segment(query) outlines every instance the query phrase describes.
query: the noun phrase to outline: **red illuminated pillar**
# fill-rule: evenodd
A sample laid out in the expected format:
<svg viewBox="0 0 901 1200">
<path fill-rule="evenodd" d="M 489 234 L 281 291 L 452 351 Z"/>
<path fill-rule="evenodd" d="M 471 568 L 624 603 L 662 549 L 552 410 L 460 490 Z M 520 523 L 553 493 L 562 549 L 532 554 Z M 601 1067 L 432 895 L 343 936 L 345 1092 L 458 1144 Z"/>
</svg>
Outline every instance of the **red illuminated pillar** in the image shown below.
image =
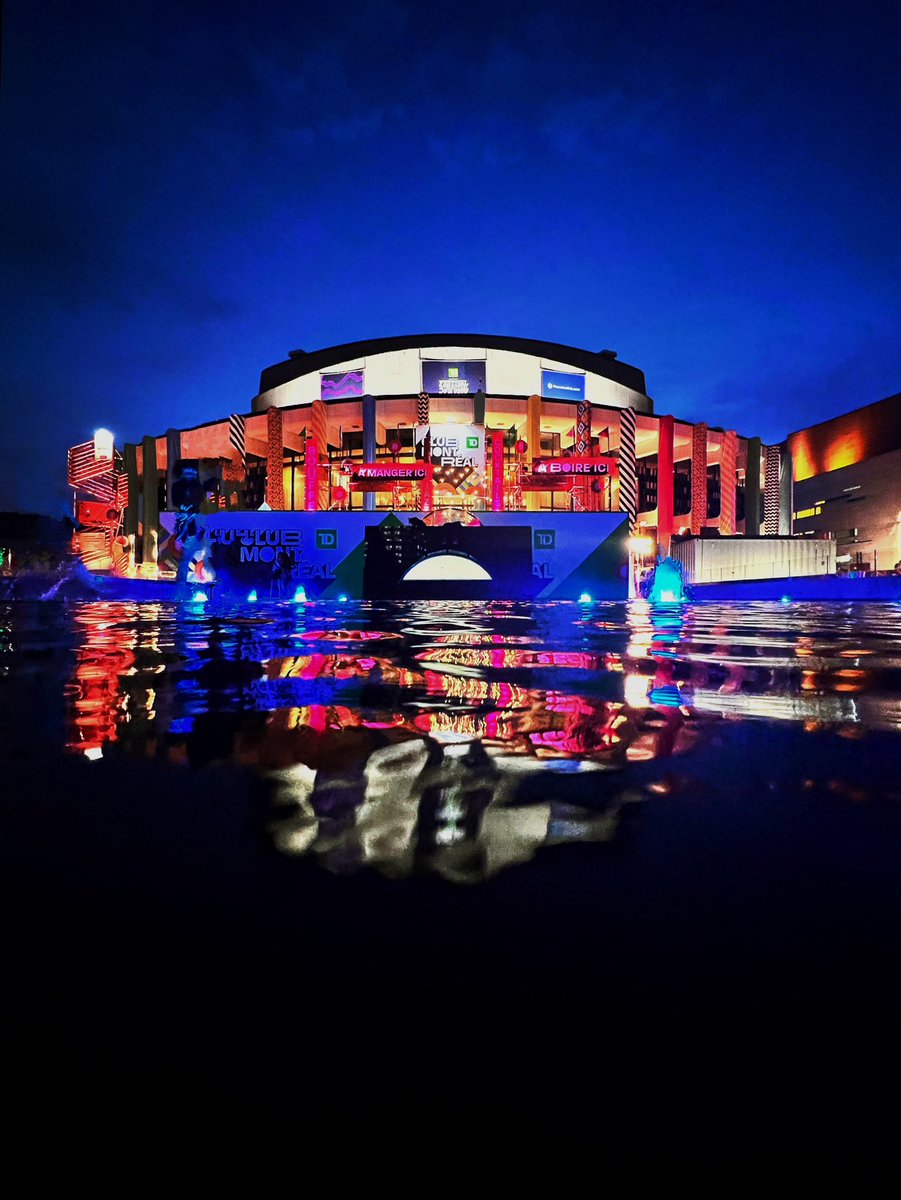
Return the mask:
<svg viewBox="0 0 901 1200">
<path fill-rule="evenodd" d="M 421 510 L 425 513 L 431 512 L 433 508 L 433 469 L 430 463 L 426 463 L 426 474 L 420 485 L 420 498 Z"/>
<path fill-rule="evenodd" d="M 690 527 L 693 535 L 698 536 L 707 519 L 707 442 L 708 426 L 704 423 L 700 423 L 692 430 L 692 475 Z"/>
<path fill-rule="evenodd" d="M 318 511 L 319 505 L 319 478 L 319 458 L 315 438 L 308 437 L 306 441 L 305 452 L 305 511 Z"/>
<path fill-rule="evenodd" d="M 674 418 L 670 416 L 662 416 L 659 420 L 658 441 L 658 530 L 657 539 L 665 554 L 669 551 L 674 522 Z"/>
<path fill-rule="evenodd" d="M 284 447 L 282 414 L 280 409 L 273 406 L 267 410 L 267 469 L 266 502 L 272 510 L 284 510 L 285 506 L 283 469 Z"/>
<path fill-rule="evenodd" d="M 505 435 L 503 431 L 494 431 L 491 435 L 491 454 L 492 512 L 502 512 L 504 508 L 504 441 Z"/>
<path fill-rule="evenodd" d="M 738 439 L 735 431 L 727 431 L 723 437 L 720 470 L 721 500 L 720 523 L 720 532 L 725 535 L 733 535 L 736 531 L 736 507 L 737 481 L 736 470 Z"/>
<path fill-rule="evenodd" d="M 324 401 L 316 398 L 311 405 L 311 416 L 312 434 L 318 451 L 322 453 L 324 460 L 328 458 L 327 407 Z M 317 509 L 327 510 L 329 503 L 329 484 L 328 471 L 317 472 L 318 488 Z"/>
</svg>

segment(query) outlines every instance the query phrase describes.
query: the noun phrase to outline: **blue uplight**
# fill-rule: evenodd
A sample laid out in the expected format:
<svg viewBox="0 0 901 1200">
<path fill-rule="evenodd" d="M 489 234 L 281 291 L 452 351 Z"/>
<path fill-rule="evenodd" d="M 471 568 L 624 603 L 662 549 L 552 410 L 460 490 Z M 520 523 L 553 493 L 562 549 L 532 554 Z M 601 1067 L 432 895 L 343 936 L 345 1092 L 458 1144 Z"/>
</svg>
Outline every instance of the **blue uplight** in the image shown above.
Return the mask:
<svg viewBox="0 0 901 1200">
<path fill-rule="evenodd" d="M 257 591 L 254 589 L 249 592 L 247 599 L 247 603 L 253 603 L 257 602 L 258 596 Z"/>
<path fill-rule="evenodd" d="M 208 596 L 205 592 L 198 590 L 192 595 L 192 602 L 197 603 L 204 603 L 208 601 Z"/>
<path fill-rule="evenodd" d="M 341 603 L 346 602 L 348 598 L 347 595 L 342 593 L 338 597 L 338 601 Z"/>
<path fill-rule="evenodd" d="M 305 603 L 307 600 L 305 589 L 303 586 L 299 586 L 296 591 L 294 597 L 294 603 Z"/>
<path fill-rule="evenodd" d="M 779 601 L 783 604 L 791 604 L 791 597 L 787 595 L 783 595 Z"/>
<path fill-rule="evenodd" d="M 579 595 L 579 604 L 588 604 L 592 603 L 592 598 L 589 593 L 584 592 Z"/>
</svg>

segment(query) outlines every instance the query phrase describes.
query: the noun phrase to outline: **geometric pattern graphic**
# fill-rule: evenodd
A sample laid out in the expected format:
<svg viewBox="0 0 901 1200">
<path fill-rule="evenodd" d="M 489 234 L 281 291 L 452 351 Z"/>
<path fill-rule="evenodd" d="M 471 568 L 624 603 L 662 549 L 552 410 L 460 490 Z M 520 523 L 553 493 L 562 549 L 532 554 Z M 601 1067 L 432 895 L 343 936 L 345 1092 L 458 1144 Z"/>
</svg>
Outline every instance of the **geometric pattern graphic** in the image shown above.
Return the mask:
<svg viewBox="0 0 901 1200">
<path fill-rule="evenodd" d="M 692 534 L 699 535 L 707 517 L 707 437 L 708 427 L 704 422 L 693 427 L 692 436 L 691 508 L 690 527 Z"/>
<path fill-rule="evenodd" d="M 266 501 L 271 510 L 284 510 L 285 503 L 283 469 L 284 447 L 282 414 L 280 409 L 274 406 L 267 409 L 267 446 L 268 452 L 267 463 Z"/>
<path fill-rule="evenodd" d="M 719 528 L 722 535 L 733 535 L 736 531 L 736 472 L 738 441 L 736 431 L 728 431 L 724 434 L 721 455 L 721 504 Z"/>
<path fill-rule="evenodd" d="M 781 461 L 780 449 L 778 445 L 766 446 L 765 463 L 764 515 L 764 534 L 769 535 L 777 535 L 779 530 L 780 471 Z"/>
<path fill-rule="evenodd" d="M 791 453 L 786 446 L 786 452 L 782 454 L 780 466 L 780 493 L 779 526 L 778 531 L 780 535 L 792 535 L 793 491 L 793 461 Z"/>
<path fill-rule="evenodd" d="M 577 405 L 576 424 L 576 453 L 580 456 L 585 456 L 589 454 L 591 447 L 591 404 L 585 401 L 579 401 Z"/>
<path fill-rule="evenodd" d="M 418 395 L 416 406 L 416 420 L 418 425 L 428 425 L 430 421 L 430 397 L 428 393 L 423 392 Z"/>
<path fill-rule="evenodd" d="M 620 415 L 620 438 L 619 461 L 620 487 L 620 510 L 629 514 L 629 533 L 634 533 L 636 528 L 638 507 L 638 492 L 636 458 L 636 412 L 630 408 L 624 408 Z"/>
</svg>

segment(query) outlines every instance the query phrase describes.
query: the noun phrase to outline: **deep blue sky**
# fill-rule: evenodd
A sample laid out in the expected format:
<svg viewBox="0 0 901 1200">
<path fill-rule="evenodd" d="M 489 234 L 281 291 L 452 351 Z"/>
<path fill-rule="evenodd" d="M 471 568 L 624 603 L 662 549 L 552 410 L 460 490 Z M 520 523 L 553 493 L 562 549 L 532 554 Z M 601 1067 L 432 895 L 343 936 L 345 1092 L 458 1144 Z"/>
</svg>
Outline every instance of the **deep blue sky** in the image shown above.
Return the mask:
<svg viewBox="0 0 901 1200">
<path fill-rule="evenodd" d="M 324 5 L 132 0 L 6 0 L 3 30 L 0 345 L 0 399 L 5 413 L 0 508 L 68 512 L 64 449 L 106 424 L 122 442 L 248 408 L 262 369 L 298 346 L 309 350 L 354 339 L 423 331 L 484 331 L 549 339 L 595 350 L 609 347 L 645 371 L 657 409 L 777 440 L 795 428 L 901 390 L 901 20 L 890 5 L 584 2 L 429 5 L 402 0 Z"/>
</svg>

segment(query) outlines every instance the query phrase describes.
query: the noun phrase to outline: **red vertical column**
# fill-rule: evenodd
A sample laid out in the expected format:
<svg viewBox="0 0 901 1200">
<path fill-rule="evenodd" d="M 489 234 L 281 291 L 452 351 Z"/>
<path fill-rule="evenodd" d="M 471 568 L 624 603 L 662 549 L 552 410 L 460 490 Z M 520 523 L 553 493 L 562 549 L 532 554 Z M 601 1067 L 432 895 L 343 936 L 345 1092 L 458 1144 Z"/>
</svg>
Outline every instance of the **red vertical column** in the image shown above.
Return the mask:
<svg viewBox="0 0 901 1200">
<path fill-rule="evenodd" d="M 305 511 L 319 511 L 319 459 L 316 440 L 308 436 L 305 447 Z"/>
<path fill-rule="evenodd" d="M 280 409 L 273 406 L 267 410 L 267 469 L 266 502 L 272 510 L 284 510 L 285 506 L 283 467 L 284 449 L 282 414 Z"/>
<path fill-rule="evenodd" d="M 492 511 L 497 512 L 503 511 L 504 507 L 504 441 L 505 435 L 503 431 L 494 431 L 491 435 L 491 474 L 492 496 Z"/>
<path fill-rule="evenodd" d="M 674 523 L 674 418 L 668 415 L 660 417 L 658 432 L 658 530 L 657 539 L 664 552 L 668 554 Z"/>
<path fill-rule="evenodd" d="M 708 426 L 703 422 L 694 427 L 692 434 L 692 481 L 690 526 L 692 534 L 698 536 L 707 519 L 707 440 Z"/>
<path fill-rule="evenodd" d="M 721 453 L 720 474 L 721 493 L 720 532 L 725 535 L 734 535 L 736 531 L 736 501 L 737 481 L 736 470 L 738 441 L 736 431 L 728 431 L 724 434 Z"/>
<path fill-rule="evenodd" d="M 426 474 L 420 485 L 420 500 L 421 510 L 425 513 L 430 513 L 433 509 L 433 466 L 428 462 L 426 462 Z"/>
<path fill-rule="evenodd" d="M 321 398 L 313 401 L 311 408 L 311 416 L 312 434 L 317 450 L 317 454 L 321 454 L 324 464 L 328 458 L 327 406 Z M 318 490 L 317 495 L 317 510 L 327 510 L 329 505 L 329 471 L 317 471 Z"/>
</svg>

